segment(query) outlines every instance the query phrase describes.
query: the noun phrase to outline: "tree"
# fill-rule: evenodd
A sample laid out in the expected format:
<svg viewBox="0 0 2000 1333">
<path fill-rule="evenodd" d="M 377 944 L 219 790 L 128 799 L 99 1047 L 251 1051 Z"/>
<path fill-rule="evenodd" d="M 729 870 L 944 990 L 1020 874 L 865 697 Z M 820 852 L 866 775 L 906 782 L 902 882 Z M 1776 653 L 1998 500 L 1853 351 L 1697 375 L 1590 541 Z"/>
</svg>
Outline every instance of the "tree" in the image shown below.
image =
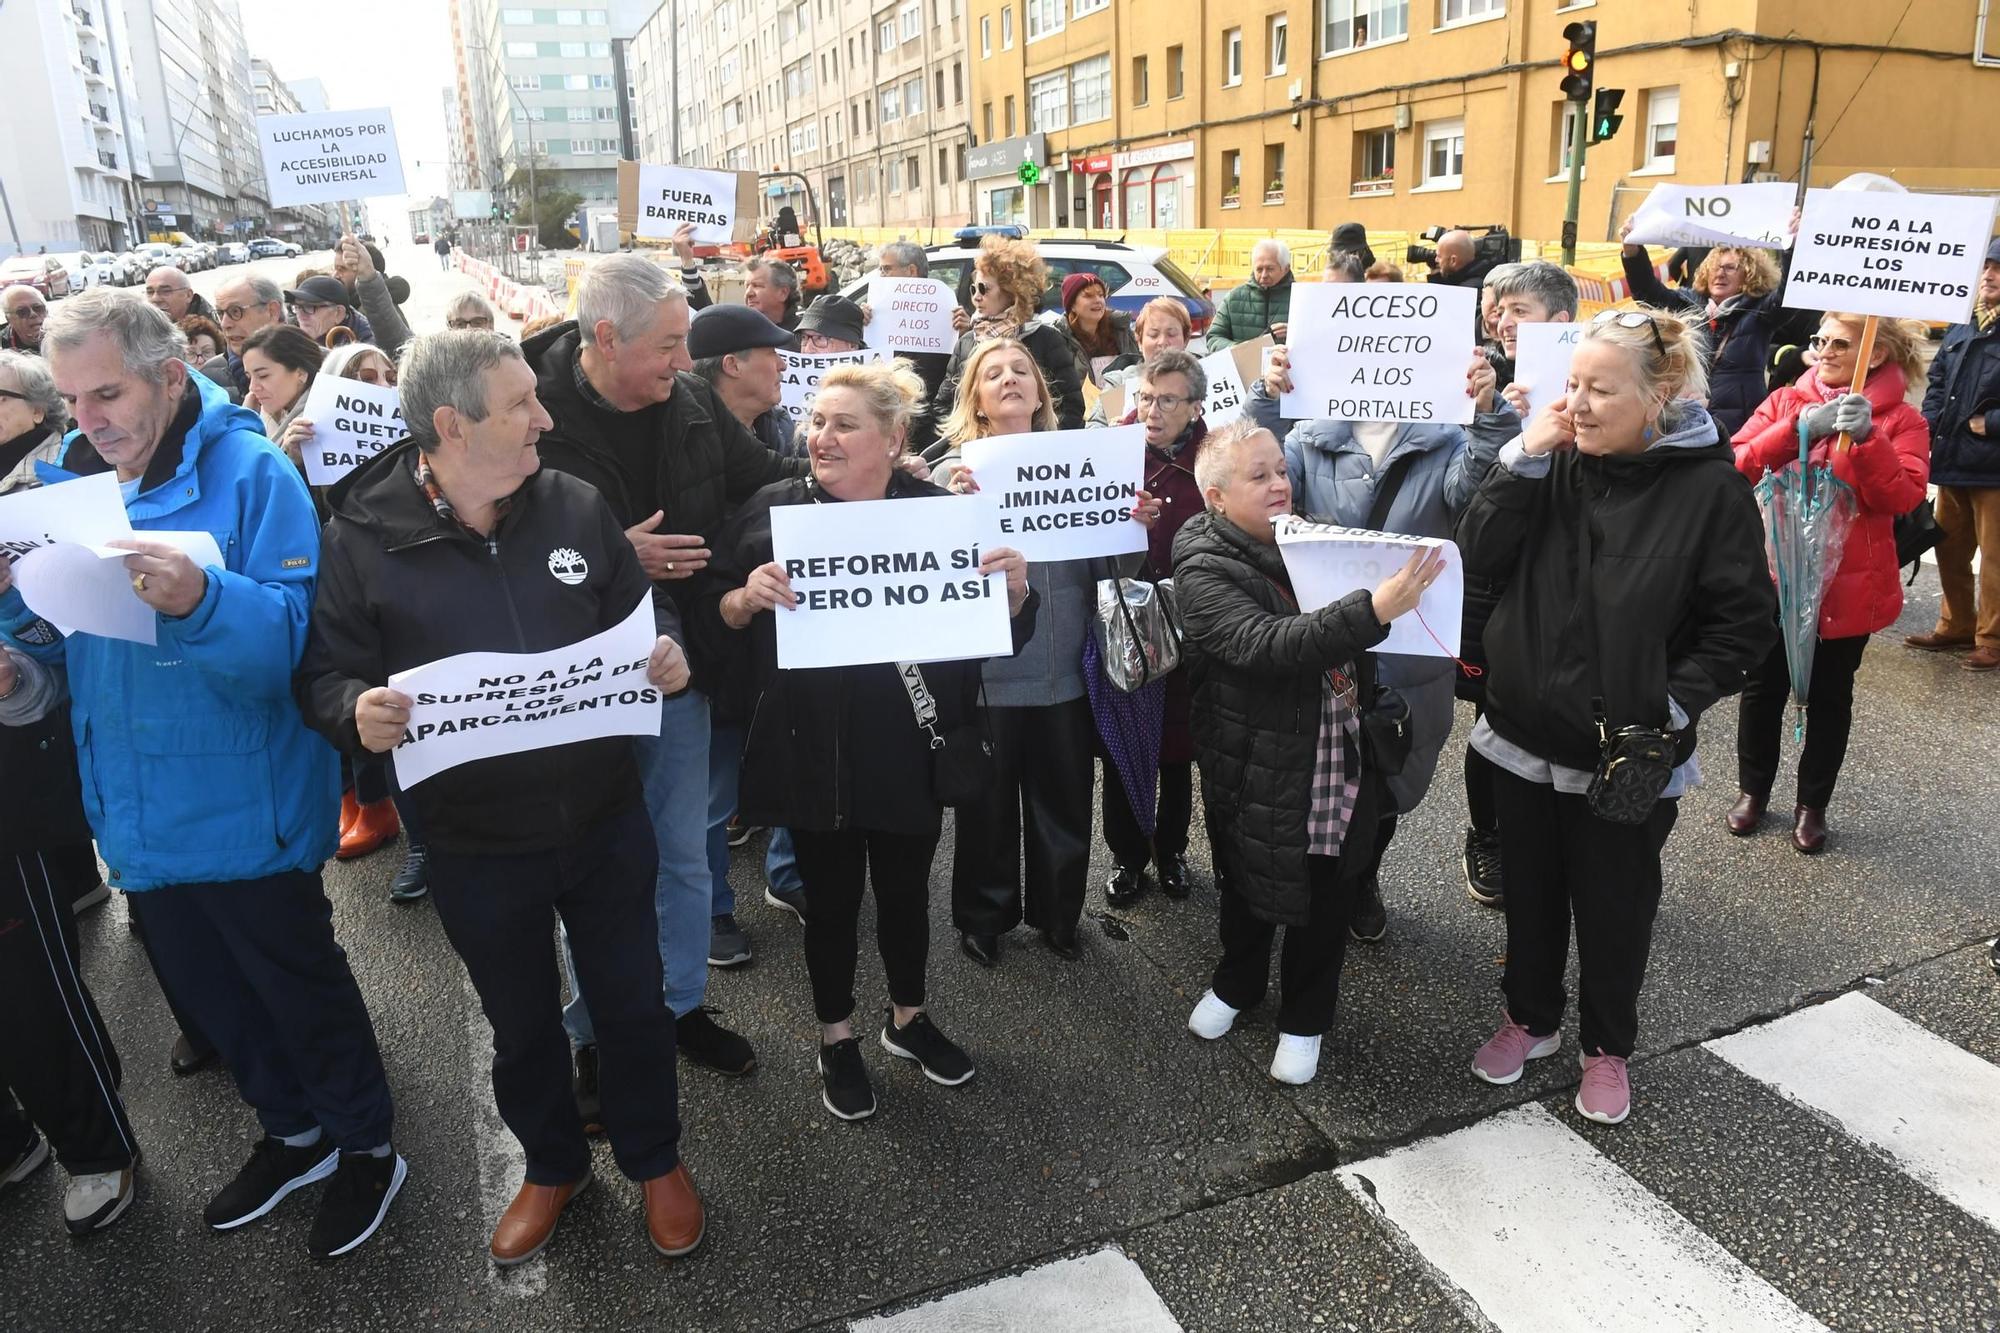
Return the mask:
<svg viewBox="0 0 2000 1333">
<path fill-rule="evenodd" d="M 525 170 L 517 170 L 510 183 L 518 200 L 512 220 L 516 225 L 538 225 L 538 237 L 541 247 L 549 249 L 575 249 L 580 242 L 567 231 L 565 224 L 582 203 L 581 195 L 549 179 L 539 180 L 540 192 L 533 208 L 528 201 L 529 175 Z"/>
</svg>

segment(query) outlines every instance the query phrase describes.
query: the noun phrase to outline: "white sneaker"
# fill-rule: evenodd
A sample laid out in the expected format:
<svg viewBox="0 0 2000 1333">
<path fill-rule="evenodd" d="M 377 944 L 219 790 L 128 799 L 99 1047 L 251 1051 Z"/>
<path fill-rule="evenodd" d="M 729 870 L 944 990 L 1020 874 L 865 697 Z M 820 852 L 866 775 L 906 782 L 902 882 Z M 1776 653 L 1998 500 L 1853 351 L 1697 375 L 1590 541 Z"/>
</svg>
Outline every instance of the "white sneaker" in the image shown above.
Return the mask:
<svg viewBox="0 0 2000 1333">
<path fill-rule="evenodd" d="M 75 1236 L 113 1225 L 130 1206 L 136 1195 L 134 1168 L 129 1167 L 118 1171 L 78 1175 L 71 1177 L 64 1199 L 64 1211 L 67 1228 Z"/>
<path fill-rule="evenodd" d="M 1205 992 L 1190 1015 L 1187 1025 L 1190 1031 L 1199 1037 L 1208 1040 L 1218 1039 L 1230 1031 L 1240 1011 L 1227 1005 L 1210 989 Z"/>
<path fill-rule="evenodd" d="M 1299 1086 L 1308 1083 L 1316 1076 L 1322 1040 L 1321 1036 L 1306 1036 L 1280 1033 L 1269 1075 L 1277 1082 Z"/>
</svg>

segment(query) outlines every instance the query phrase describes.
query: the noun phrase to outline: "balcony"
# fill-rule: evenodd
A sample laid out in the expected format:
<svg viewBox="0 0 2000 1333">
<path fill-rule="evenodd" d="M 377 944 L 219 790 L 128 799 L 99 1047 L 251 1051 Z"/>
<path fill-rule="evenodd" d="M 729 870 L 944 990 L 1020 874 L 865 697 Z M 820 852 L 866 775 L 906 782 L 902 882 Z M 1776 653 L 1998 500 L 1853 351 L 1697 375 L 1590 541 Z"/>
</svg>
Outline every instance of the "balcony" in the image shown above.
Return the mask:
<svg viewBox="0 0 2000 1333">
<path fill-rule="evenodd" d="M 117 155 L 113 152 L 99 149 L 97 156 L 100 163 L 103 167 L 114 172 L 119 169 Z"/>
<path fill-rule="evenodd" d="M 91 116 L 100 123 L 108 126 L 111 122 L 111 116 L 108 108 L 102 105 L 92 103 L 89 108 Z"/>
<path fill-rule="evenodd" d="M 72 13 L 79 26 L 85 28 L 95 28 L 95 18 L 92 11 L 82 6 L 72 6 Z"/>
<path fill-rule="evenodd" d="M 80 60 L 84 68 L 92 79 L 99 81 L 103 81 L 105 77 L 103 71 L 101 62 L 92 56 L 82 55 Z"/>
</svg>

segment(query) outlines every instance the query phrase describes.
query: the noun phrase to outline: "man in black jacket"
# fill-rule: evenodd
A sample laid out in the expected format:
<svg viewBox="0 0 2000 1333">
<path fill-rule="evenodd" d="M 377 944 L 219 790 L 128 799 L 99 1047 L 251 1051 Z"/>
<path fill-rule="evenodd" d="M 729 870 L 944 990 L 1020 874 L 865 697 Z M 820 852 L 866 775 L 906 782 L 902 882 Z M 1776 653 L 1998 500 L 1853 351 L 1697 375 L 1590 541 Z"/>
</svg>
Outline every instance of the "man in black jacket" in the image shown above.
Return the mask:
<svg viewBox="0 0 2000 1333">
<path fill-rule="evenodd" d="M 590 1149 L 570 1091 L 551 942 L 552 909 L 561 916 L 581 974 L 590 980 L 606 1065 L 604 1118 L 620 1170 L 642 1184 L 650 1238 L 662 1254 L 685 1254 L 701 1239 L 703 1209 L 679 1154 L 673 1021 L 664 1003 L 651 891 L 657 860 L 630 740 L 618 735 L 466 761 L 409 788 L 426 830 L 432 900 L 493 1025 L 495 1102 L 527 1154 L 526 1182 L 498 1225 L 489 1251 L 499 1265 L 522 1263 L 548 1242 L 564 1206 L 591 1180 Z M 412 699 L 386 684 L 393 674 L 464 652 L 549 653 L 619 625 L 654 592 L 629 542 L 599 495 L 571 476 L 540 473 L 536 442 L 550 420 L 536 399 L 534 375 L 508 338 L 464 330 L 415 339 L 401 364 L 400 389 L 410 436 L 335 486 L 309 643 L 297 673 L 297 697 L 307 721 L 352 758 L 391 752 L 406 740 Z M 663 694 L 685 689 L 689 675 L 681 645 L 662 633 L 650 653 L 646 682 Z M 656 615 L 678 627 L 669 604 Z"/>
<path fill-rule="evenodd" d="M 768 483 L 808 471 L 806 459 L 783 459 L 761 444 L 727 409 L 712 386 L 690 372 L 688 299 L 659 266 L 639 254 L 603 258 L 587 269 L 577 292 L 578 319 L 549 329 L 522 346 L 553 424 L 541 441 L 543 462 L 592 483 L 605 497 L 666 603 L 686 614 L 689 583 L 709 562 L 708 540 L 731 508 Z M 659 851 L 656 902 L 668 1005 L 677 1016 L 679 1049 L 698 1062 L 730 1073 L 747 1073 L 755 1064 L 749 1042 L 716 1024 L 703 1006 L 708 967 L 747 960 L 749 946 L 735 922 L 727 875 L 727 802 L 711 800 L 709 656 L 699 642 L 689 644 L 695 687 L 665 702 L 660 739 L 639 742 L 642 781 Z M 577 1091 L 586 1108 L 595 1100 L 595 1056 L 586 985 L 565 1016 L 577 1054 Z"/>
</svg>

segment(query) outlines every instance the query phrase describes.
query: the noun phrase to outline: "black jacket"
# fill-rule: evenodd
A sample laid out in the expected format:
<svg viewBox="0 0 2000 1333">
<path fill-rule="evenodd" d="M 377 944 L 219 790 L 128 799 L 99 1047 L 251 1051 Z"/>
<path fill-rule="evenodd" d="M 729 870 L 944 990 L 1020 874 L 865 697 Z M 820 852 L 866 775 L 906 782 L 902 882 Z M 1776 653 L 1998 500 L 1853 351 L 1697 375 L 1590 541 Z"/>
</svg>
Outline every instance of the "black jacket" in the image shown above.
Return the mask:
<svg viewBox="0 0 2000 1333">
<path fill-rule="evenodd" d="M 1774 640 L 1776 609 L 1758 508 L 1727 444 L 1712 439 L 1708 444 L 1653 448 L 1637 456 L 1599 458 L 1567 450 L 1555 455 L 1548 476 L 1530 479 L 1497 467 L 1488 474 L 1459 523 L 1457 536 L 1467 575 L 1507 579 L 1507 587 L 1484 630 L 1486 719 L 1501 737 L 1541 757 L 1575 769 L 1594 770 L 1600 752 L 1592 699 L 1602 696 L 1610 729 L 1636 724 L 1666 730 L 1670 695 L 1690 719 L 1677 741 L 1681 762 L 1694 752 L 1696 721 L 1711 705 L 1742 689 L 1746 672 L 1763 660 Z M 1595 539 L 1589 586 L 1594 592 L 1596 634 L 1590 642 L 1580 601 L 1579 536 L 1587 505 Z M 1699 427 L 1707 415 L 1691 405 L 1683 431 Z"/>
<path fill-rule="evenodd" d="M 1932 364 L 1922 410 L 1931 430 L 1931 481 L 1936 485 L 1959 487 L 2000 487 L 2000 322 L 1984 333 L 1970 322 L 1949 327 Z M 1983 417 L 1987 435 L 1973 435 L 1968 424 L 1975 415 Z"/>
<path fill-rule="evenodd" d="M 1078 350 L 1066 326 L 1039 316 L 1018 336 L 1046 378 L 1061 429 L 1082 429 L 1084 422 L 1084 399 L 1077 369 Z M 959 381 L 965 364 L 981 341 L 976 331 L 963 334 L 951 357 L 944 378 L 932 400 L 932 424 L 939 429 L 954 408 L 961 389 Z"/>
<path fill-rule="evenodd" d="M 575 478 L 544 470 L 526 479 L 488 541 L 441 517 L 414 480 L 415 445 L 406 439 L 348 475 L 331 489 L 332 519 L 326 527 L 309 639 L 295 678 L 294 693 L 307 723 L 349 756 L 364 756 L 353 717 L 357 699 L 395 673 L 467 651 L 547 652 L 619 625 L 651 588 L 627 537 L 598 494 Z M 640 800 L 639 777 L 629 738 L 613 737 L 477 760 L 445 770 L 409 789 L 428 843 L 452 852 L 530 854 L 566 845 Z M 580 556 L 586 576 L 576 583 L 555 576 L 554 555 L 559 549 Z M 565 575 L 580 562 L 565 560 Z"/>
<path fill-rule="evenodd" d="M 92 835 L 81 804 L 79 774 L 68 704 L 63 701 L 34 721 L 16 726 L 0 725 L 0 774 L 4 774 L 10 794 L 0 804 L 0 855 L 13 855 L 89 843 Z"/>
<path fill-rule="evenodd" d="M 721 620 L 720 601 L 726 593 L 743 585 L 751 571 L 773 559 L 770 513 L 779 506 L 836 501 L 806 478 L 781 481 L 757 493 L 729 521 L 715 542 L 713 559 L 696 612 L 706 634 L 734 640 L 730 677 L 739 687 L 731 692 L 747 722 L 738 811 L 745 824 L 813 830 L 860 829 L 915 835 L 936 835 L 942 811 L 931 788 L 931 753 L 894 664 L 783 670 L 777 668 L 775 614 L 759 614 L 745 631 L 730 630 Z M 977 713 L 981 662 L 963 660 L 922 664 L 923 681 L 937 702 L 939 735 L 972 721 Z M 947 491 L 897 470 L 892 475 L 885 499 L 943 496 Z M 1032 635 L 1038 600 L 1033 590 L 1012 623 L 1016 651 Z"/>
<path fill-rule="evenodd" d="M 730 509 L 774 481 L 808 472 L 807 459 L 781 457 L 757 439 L 722 403 L 712 386 L 695 374 L 679 373 L 673 393 L 657 414 L 659 444 L 648 469 L 640 473 L 622 461 L 600 424 L 601 414 L 585 402 L 576 385 L 574 364 L 580 352 L 577 327 L 572 320 L 545 331 L 523 344 L 524 355 L 538 375 L 538 397 L 555 424 L 540 437 L 543 466 L 579 477 L 601 491 L 622 530 L 665 511 L 658 532 L 701 535 L 712 543 Z M 690 580 L 670 580 L 659 584 L 687 622 L 694 594 Z M 705 645 L 698 636 L 688 645 L 697 689 L 712 689 Z"/>
<path fill-rule="evenodd" d="M 1389 633 L 1373 616 L 1371 594 L 1359 591 L 1315 612 L 1301 614 L 1289 594 L 1290 585 L 1279 550 L 1210 512 L 1186 522 L 1173 544 L 1173 563 L 1191 675 L 1193 740 L 1210 828 L 1224 845 L 1215 849 L 1222 872 L 1259 918 L 1295 926 L 1308 920 L 1312 895 L 1307 873 L 1308 819 L 1321 716 L 1323 672 L 1352 666 Z M 1372 810 L 1357 809 L 1353 828 L 1369 828 L 1374 821 Z"/>
</svg>

